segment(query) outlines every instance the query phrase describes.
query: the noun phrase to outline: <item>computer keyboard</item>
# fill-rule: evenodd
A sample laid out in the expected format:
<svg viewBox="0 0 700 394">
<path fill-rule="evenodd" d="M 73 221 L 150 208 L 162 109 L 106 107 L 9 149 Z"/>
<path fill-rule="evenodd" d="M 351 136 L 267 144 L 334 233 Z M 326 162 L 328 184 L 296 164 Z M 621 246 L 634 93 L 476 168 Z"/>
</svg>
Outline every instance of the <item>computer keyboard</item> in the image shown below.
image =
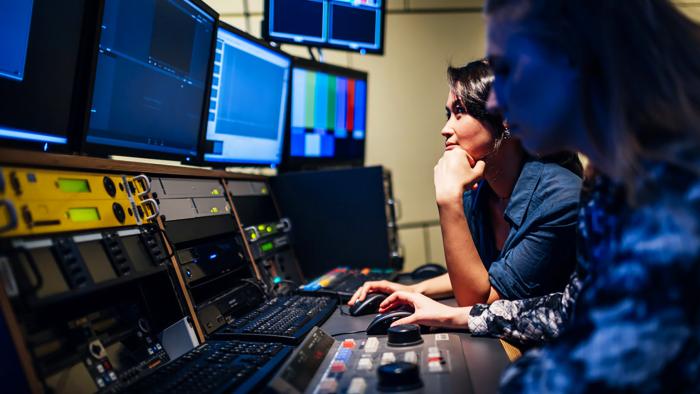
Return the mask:
<svg viewBox="0 0 700 394">
<path fill-rule="evenodd" d="M 328 295 L 339 297 L 341 301 L 347 301 L 355 292 L 358 288 L 368 281 L 391 280 L 396 276 L 395 272 L 390 269 L 373 269 L 367 268 L 360 270 L 343 267 L 339 267 L 334 269 L 305 285 L 300 286 L 300 291 L 310 293 Z"/>
<path fill-rule="evenodd" d="M 291 347 L 278 344 L 232 341 L 209 341 L 197 348 L 128 385 L 123 385 L 118 391 L 122 393 L 161 393 L 174 394 L 231 392 L 236 393 L 247 393 L 258 389 L 292 351 Z"/>
<path fill-rule="evenodd" d="M 224 326 L 213 334 L 214 339 L 232 339 L 237 338 L 261 340 L 269 340 L 292 344 L 300 343 L 308 332 L 315 326 L 322 324 L 334 311 L 338 301 L 332 297 L 309 296 L 295 294 L 277 297 L 271 300 Z"/>
</svg>

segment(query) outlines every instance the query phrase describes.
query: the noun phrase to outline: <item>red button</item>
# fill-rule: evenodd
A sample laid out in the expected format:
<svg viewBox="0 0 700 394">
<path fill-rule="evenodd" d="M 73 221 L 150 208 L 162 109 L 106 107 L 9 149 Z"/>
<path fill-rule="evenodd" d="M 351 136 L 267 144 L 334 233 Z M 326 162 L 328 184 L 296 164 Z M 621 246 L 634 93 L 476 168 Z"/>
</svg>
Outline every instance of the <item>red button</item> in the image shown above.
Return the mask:
<svg viewBox="0 0 700 394">
<path fill-rule="evenodd" d="M 346 369 L 345 363 L 335 361 L 337 362 L 333 362 L 331 369 L 332 372 L 337 373 L 344 372 Z"/>
</svg>

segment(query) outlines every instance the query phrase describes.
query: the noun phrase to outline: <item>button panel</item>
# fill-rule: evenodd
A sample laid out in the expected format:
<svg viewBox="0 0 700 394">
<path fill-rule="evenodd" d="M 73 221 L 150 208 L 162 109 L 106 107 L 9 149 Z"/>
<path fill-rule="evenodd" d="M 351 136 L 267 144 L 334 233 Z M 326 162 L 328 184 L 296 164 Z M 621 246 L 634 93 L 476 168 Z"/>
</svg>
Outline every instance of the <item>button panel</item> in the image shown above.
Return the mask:
<svg viewBox="0 0 700 394">
<path fill-rule="evenodd" d="M 425 335 L 426 343 L 403 348 L 389 347 L 386 338 L 370 337 L 363 339 L 346 339 L 337 343 L 335 352 L 331 351 L 327 357 L 328 363 L 325 367 L 321 367 L 318 372 L 323 371 L 313 392 L 318 394 L 335 393 L 363 394 L 366 392 L 377 393 L 377 369 L 382 366 L 399 362 L 405 362 L 417 365 L 422 377 L 425 381 L 428 388 L 431 375 L 436 379 L 452 379 L 451 368 L 451 352 L 459 351 L 461 361 L 461 343 L 457 337 L 448 334 L 446 339 L 444 334 L 437 341 L 435 335 Z"/>
</svg>

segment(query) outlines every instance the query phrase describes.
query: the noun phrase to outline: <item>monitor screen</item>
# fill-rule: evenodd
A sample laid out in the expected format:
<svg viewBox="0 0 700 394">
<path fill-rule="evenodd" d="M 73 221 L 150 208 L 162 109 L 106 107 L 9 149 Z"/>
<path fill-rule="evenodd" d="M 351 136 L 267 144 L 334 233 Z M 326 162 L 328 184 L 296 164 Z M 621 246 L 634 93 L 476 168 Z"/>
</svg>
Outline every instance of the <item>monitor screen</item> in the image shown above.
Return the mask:
<svg viewBox="0 0 700 394">
<path fill-rule="evenodd" d="M 208 86 L 208 78 L 213 54 L 217 14 L 199 0 L 105 0 L 87 133 L 85 139 L 85 150 L 90 153 L 138 155 L 142 153 L 151 157 L 188 159 L 196 156 Z"/>
<path fill-rule="evenodd" d="M 50 150 L 66 150 L 69 136 L 79 128 L 76 122 L 81 118 L 84 105 L 84 95 L 88 81 L 79 71 L 81 66 L 88 63 L 91 51 L 91 46 L 84 41 L 88 31 L 94 33 L 97 27 L 95 2 L 83 0 L 14 0 L 0 2 L 0 139 L 3 146 L 14 146 Z"/>
<path fill-rule="evenodd" d="M 383 42 L 385 5 L 383 0 L 267 0 L 265 10 L 265 21 L 263 25 L 263 35 L 270 40 L 280 42 L 296 43 L 310 46 L 325 47 L 355 51 L 363 53 L 383 53 Z"/>
<path fill-rule="evenodd" d="M 220 23 L 217 35 L 216 51 L 204 148 L 204 160 L 211 163 L 278 165 L 281 160 L 291 61 L 289 56 L 230 26 Z"/>
<path fill-rule="evenodd" d="M 366 131 L 367 105 L 367 74 L 359 71 L 305 61 L 297 60 L 292 73 L 291 109 L 288 157 L 291 162 L 301 159 L 307 159 L 319 162 L 348 162 L 358 164 L 363 163 Z"/>
</svg>

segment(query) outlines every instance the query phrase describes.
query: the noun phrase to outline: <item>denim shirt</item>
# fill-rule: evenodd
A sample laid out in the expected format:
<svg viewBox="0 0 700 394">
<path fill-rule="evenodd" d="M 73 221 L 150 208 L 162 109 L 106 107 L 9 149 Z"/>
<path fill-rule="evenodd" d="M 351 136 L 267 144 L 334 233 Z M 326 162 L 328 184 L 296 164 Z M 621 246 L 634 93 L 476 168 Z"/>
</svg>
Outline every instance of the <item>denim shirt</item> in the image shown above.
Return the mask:
<svg viewBox="0 0 700 394">
<path fill-rule="evenodd" d="M 563 290 L 576 264 L 575 251 L 578 207 L 582 182 L 581 178 L 568 170 L 554 163 L 546 163 L 529 157 L 524 164 L 505 211 L 504 217 L 511 228 L 500 253 L 497 249 L 487 204 L 491 189 L 485 181 L 481 181 L 476 190 L 468 190 L 463 197 L 464 208 L 467 222 L 480 257 L 488 271 L 491 284 L 499 293 L 503 299 L 520 299 L 538 296 Z"/>
</svg>

